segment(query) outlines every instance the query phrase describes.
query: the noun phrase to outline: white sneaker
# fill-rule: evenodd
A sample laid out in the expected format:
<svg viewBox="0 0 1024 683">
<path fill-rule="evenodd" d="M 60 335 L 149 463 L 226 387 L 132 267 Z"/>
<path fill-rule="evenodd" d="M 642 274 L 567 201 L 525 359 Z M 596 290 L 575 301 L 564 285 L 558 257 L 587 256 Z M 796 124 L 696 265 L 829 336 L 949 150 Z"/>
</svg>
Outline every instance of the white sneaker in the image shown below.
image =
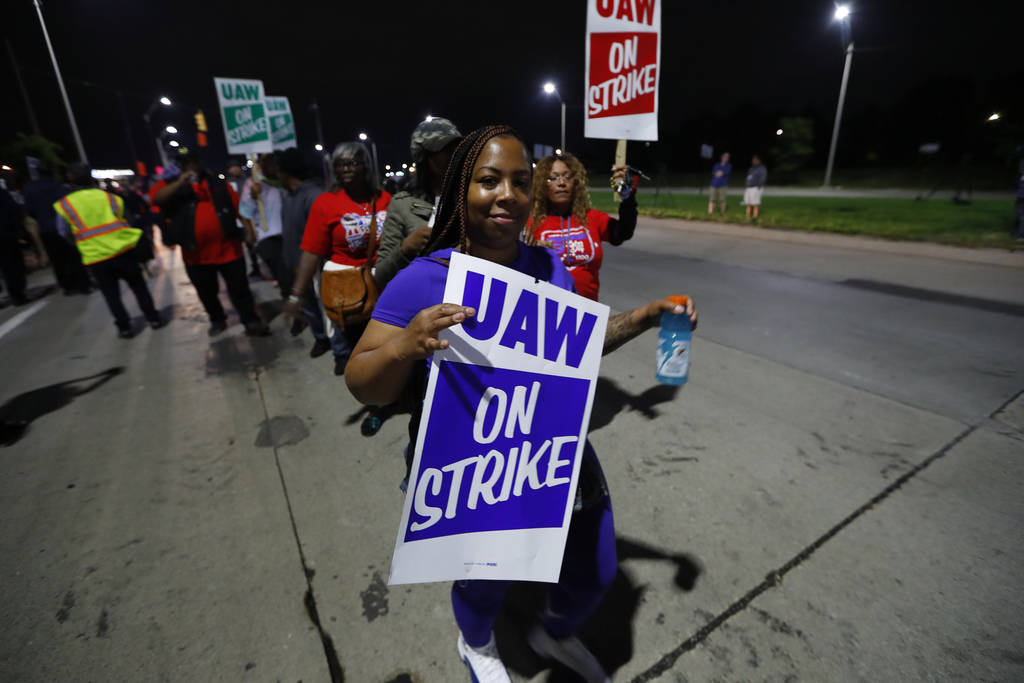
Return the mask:
<svg viewBox="0 0 1024 683">
<path fill-rule="evenodd" d="M 512 683 L 504 665 L 501 660 L 496 646 L 496 642 L 492 633 L 489 643 L 481 648 L 474 648 L 467 645 L 460 631 L 457 646 L 459 655 L 469 669 L 473 683 Z"/>
<path fill-rule="evenodd" d="M 594 656 L 583 644 L 579 639 L 573 636 L 560 640 L 556 640 L 548 634 L 541 624 L 536 624 L 527 636 L 527 640 L 534 651 L 543 657 L 557 661 L 574 671 L 589 683 L 611 683 L 611 679 Z"/>
</svg>

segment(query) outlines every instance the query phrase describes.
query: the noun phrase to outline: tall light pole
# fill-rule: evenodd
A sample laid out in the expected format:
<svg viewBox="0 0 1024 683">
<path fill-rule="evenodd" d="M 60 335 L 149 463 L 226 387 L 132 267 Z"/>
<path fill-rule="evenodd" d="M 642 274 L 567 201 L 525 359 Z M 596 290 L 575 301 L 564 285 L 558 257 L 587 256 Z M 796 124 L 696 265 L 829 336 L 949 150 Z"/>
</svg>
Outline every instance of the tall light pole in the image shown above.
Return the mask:
<svg viewBox="0 0 1024 683">
<path fill-rule="evenodd" d="M 167 106 L 171 106 L 172 102 L 167 96 L 162 96 L 154 100 L 143 114 L 143 118 L 146 123 L 148 132 L 152 135 L 153 131 L 151 124 L 151 116 L 158 105 Z M 155 141 L 158 153 L 158 160 L 161 165 L 166 166 L 167 162 L 166 153 L 162 141 L 162 134 L 155 134 Z"/>
<path fill-rule="evenodd" d="M 825 188 L 831 186 L 833 167 L 849 75 L 851 68 L 854 46 L 851 35 L 849 20 L 850 10 L 848 5 L 837 5 L 833 19 L 840 22 L 841 34 L 846 45 L 846 55 L 837 108 L 824 181 Z"/>
<path fill-rule="evenodd" d="M 40 0 L 34 0 L 34 5 L 36 9 L 44 37 L 51 59 L 60 90 L 81 162 L 88 163 L 87 158 L 68 96 L 48 33 L 42 12 Z"/>
<path fill-rule="evenodd" d="M 543 89 L 546 94 L 553 94 L 559 99 L 561 106 L 561 127 L 560 148 L 562 153 L 565 153 L 566 149 L 565 131 L 566 109 L 566 104 L 553 82 L 548 82 L 544 84 Z"/>
</svg>

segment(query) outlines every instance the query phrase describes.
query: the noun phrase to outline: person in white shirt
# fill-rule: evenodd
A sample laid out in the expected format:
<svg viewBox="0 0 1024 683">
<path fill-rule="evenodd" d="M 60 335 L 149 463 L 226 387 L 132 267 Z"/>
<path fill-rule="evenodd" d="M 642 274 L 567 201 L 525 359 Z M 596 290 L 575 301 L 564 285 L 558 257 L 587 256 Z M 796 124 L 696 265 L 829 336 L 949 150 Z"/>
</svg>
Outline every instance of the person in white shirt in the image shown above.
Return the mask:
<svg viewBox="0 0 1024 683">
<path fill-rule="evenodd" d="M 278 178 L 276 159 L 272 153 L 260 154 L 258 161 L 259 174 L 254 173 L 252 178 L 246 180 L 240 195 L 239 214 L 245 228 L 247 242 L 255 245 L 257 254 L 266 263 L 277 282 L 283 298 L 288 296 L 288 279 L 282 271 L 283 266 L 282 207 L 282 191 L 274 184 Z M 261 212 L 258 204 L 261 198 L 263 206 Z"/>
</svg>

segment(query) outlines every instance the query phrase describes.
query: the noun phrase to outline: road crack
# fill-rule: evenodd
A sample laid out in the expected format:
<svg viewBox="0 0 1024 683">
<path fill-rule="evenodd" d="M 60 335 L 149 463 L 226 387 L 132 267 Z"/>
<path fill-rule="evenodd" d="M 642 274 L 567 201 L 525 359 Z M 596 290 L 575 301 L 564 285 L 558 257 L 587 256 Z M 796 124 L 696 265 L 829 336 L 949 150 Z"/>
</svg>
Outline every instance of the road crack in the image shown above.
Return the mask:
<svg viewBox="0 0 1024 683">
<path fill-rule="evenodd" d="M 344 683 L 344 671 L 331 636 L 324 629 L 319 615 L 312 583 L 315 571 L 308 563 L 304 553 L 287 485 L 281 465 L 278 444 L 272 444 L 273 454 L 287 508 L 291 526 L 303 572 L 303 576 L 307 587 L 303 600 L 307 614 L 319 633 L 330 673 L 332 683 Z M 261 369 L 256 369 L 252 375 L 257 387 L 261 404 L 266 420 L 269 424 L 270 419 L 260 378 Z"/>
<path fill-rule="evenodd" d="M 654 680 L 671 669 L 682 655 L 694 649 L 735 615 L 745 610 L 757 597 L 774 587 L 780 585 L 785 575 L 803 563 L 826 543 L 855 521 L 882 502 L 925 469 L 946 455 L 956 446 L 1024 394 L 1022 389 L 976 424 L 969 426 L 924 460 L 905 473 L 806 547 L 782 566 L 768 573 L 764 580 L 708 622 L 688 639 L 662 657 L 650 667 L 632 679 L 632 683 L 643 683 Z"/>
</svg>

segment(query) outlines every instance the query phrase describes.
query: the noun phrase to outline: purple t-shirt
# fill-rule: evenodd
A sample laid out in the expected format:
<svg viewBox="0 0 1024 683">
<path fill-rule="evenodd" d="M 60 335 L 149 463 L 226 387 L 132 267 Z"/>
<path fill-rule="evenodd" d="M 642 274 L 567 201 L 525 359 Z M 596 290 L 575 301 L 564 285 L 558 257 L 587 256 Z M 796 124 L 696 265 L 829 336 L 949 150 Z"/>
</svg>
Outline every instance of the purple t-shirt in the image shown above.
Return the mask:
<svg viewBox="0 0 1024 683">
<path fill-rule="evenodd" d="M 415 259 L 389 282 L 375 305 L 372 318 L 384 323 L 403 328 L 422 310 L 442 302 L 449 267 L 435 259 L 449 260 L 453 249 L 449 248 L 433 252 L 428 258 L 420 257 Z M 519 253 L 515 261 L 507 266 L 517 271 L 570 291 L 574 291 L 573 279 L 562 263 L 558 255 L 541 247 L 531 247 L 519 242 Z"/>
</svg>

